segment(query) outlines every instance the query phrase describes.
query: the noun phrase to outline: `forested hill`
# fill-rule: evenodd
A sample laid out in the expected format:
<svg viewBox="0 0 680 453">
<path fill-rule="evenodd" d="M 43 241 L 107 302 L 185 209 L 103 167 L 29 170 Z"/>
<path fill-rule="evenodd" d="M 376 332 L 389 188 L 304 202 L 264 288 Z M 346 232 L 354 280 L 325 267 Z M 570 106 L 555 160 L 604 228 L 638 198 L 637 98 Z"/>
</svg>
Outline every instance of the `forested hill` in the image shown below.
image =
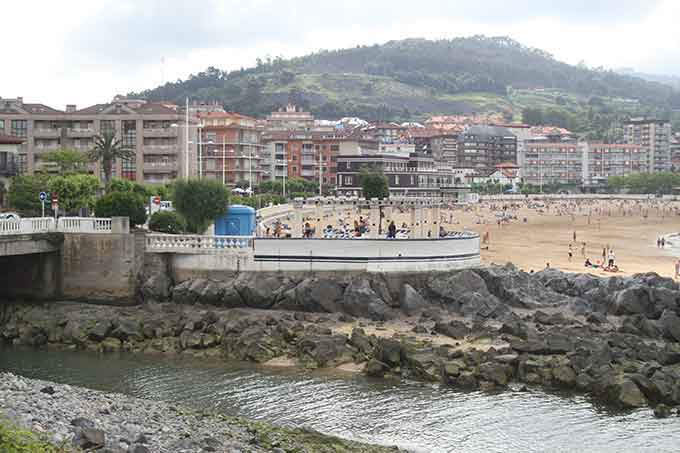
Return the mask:
<svg viewBox="0 0 680 453">
<path fill-rule="evenodd" d="M 680 95 L 669 86 L 610 71 L 589 69 L 560 62 L 544 51 L 526 47 L 509 38 L 476 36 L 446 40 L 407 39 L 384 44 L 321 52 L 288 60 L 279 58 L 258 60 L 257 67 L 228 72 L 212 68 L 183 80 L 132 95 L 158 100 L 170 100 L 180 102 L 187 96 L 193 99 L 222 101 L 228 109 L 259 116 L 264 115 L 291 99 L 323 117 L 362 116 L 368 119 L 417 119 L 428 114 L 463 113 L 497 110 L 516 117 L 526 107 L 554 108 L 575 115 L 586 107 L 592 98 L 597 98 L 596 106 L 607 105 L 608 99 L 641 109 L 669 112 L 673 106 L 680 107 Z"/>
</svg>

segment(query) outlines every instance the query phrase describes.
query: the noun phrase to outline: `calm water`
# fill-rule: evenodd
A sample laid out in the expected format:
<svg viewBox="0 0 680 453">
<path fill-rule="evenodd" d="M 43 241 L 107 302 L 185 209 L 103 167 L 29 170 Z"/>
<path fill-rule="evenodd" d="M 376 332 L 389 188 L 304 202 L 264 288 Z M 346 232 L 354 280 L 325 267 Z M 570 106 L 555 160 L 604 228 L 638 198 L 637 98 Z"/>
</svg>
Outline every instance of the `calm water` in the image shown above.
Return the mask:
<svg viewBox="0 0 680 453">
<path fill-rule="evenodd" d="M 648 410 L 616 414 L 594 406 L 587 398 L 532 392 L 507 392 L 495 395 L 461 392 L 430 385 L 376 381 L 361 377 L 260 369 L 244 365 L 207 364 L 203 361 L 122 355 L 103 355 L 81 352 L 48 352 L 18 349 L 0 349 L 0 370 L 11 371 L 26 376 L 160 400 L 172 401 L 293 426 L 306 425 L 323 432 L 372 443 L 396 445 L 418 452 L 575 452 L 634 451 L 665 452 L 680 451 L 680 417 L 656 421 Z"/>
</svg>

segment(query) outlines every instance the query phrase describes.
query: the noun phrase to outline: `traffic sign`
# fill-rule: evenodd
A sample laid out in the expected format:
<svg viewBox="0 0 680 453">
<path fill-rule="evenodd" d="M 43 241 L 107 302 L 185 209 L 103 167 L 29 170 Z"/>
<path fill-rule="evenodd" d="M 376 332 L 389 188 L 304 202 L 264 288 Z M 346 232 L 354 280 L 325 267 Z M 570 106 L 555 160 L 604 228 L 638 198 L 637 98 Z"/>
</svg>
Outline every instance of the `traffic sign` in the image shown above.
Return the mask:
<svg viewBox="0 0 680 453">
<path fill-rule="evenodd" d="M 39 197 L 40 201 L 44 202 L 46 200 L 47 196 L 46 192 L 40 192 Z"/>
</svg>

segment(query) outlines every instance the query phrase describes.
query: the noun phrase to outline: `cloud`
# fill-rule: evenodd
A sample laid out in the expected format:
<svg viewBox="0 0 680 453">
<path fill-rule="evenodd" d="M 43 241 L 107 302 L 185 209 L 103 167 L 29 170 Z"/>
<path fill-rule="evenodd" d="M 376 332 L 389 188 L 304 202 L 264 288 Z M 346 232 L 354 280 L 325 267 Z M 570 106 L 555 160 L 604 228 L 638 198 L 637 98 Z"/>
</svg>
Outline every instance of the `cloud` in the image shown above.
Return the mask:
<svg viewBox="0 0 680 453">
<path fill-rule="evenodd" d="M 584 60 L 591 66 L 621 67 L 628 66 L 646 72 L 680 73 L 680 30 L 675 23 L 680 14 L 680 2 L 673 0 L 573 0 L 567 2 L 548 2 L 544 0 L 347 0 L 335 2 L 312 0 L 203 0 L 199 3 L 182 0 L 72 0 L 54 1 L 24 0 L 3 5 L 3 26 L 0 30 L 0 40 L 9 42 L 22 35 L 21 46 L 4 46 L 5 56 L 16 65 L 0 72 L 0 96 L 18 96 L 62 106 L 69 101 L 84 104 L 107 101 L 115 94 L 141 90 L 200 71 L 209 66 L 231 69 L 253 65 L 257 57 L 274 56 L 294 57 L 322 49 L 331 49 L 378 43 L 410 37 L 448 38 L 478 34 L 510 36 L 527 45 L 543 49 L 570 63 Z M 25 33 L 30 28 L 41 33 Z"/>
</svg>

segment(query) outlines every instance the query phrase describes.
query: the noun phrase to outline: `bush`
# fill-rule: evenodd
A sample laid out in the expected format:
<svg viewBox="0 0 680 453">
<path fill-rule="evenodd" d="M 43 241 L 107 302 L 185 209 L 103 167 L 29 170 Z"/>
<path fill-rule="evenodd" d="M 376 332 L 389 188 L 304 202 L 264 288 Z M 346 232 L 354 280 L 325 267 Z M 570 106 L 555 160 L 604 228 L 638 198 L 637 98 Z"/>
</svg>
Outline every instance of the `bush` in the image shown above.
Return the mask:
<svg viewBox="0 0 680 453">
<path fill-rule="evenodd" d="M 129 192 L 112 192 L 97 200 L 95 207 L 95 212 L 98 217 L 112 217 L 116 216 L 129 217 L 132 226 L 145 224 L 146 220 L 146 215 L 144 202 L 141 196 L 137 194 Z"/>
<path fill-rule="evenodd" d="M 152 231 L 169 234 L 180 234 L 186 231 L 186 222 L 179 213 L 172 211 L 159 211 L 152 215 L 149 222 L 149 229 Z"/>
<path fill-rule="evenodd" d="M 31 431 L 19 428 L 11 424 L 4 419 L 0 419 L 0 451 L 5 452 L 14 452 L 19 453 L 23 452 L 42 453 L 65 453 L 68 449 L 60 447 L 51 444 L 41 436 Z"/>
<path fill-rule="evenodd" d="M 204 180 L 177 181 L 174 186 L 174 207 L 186 220 L 188 231 L 195 234 L 202 234 L 214 219 L 225 214 L 228 207 L 229 199 L 229 194 L 227 188 L 218 181 Z"/>
</svg>

